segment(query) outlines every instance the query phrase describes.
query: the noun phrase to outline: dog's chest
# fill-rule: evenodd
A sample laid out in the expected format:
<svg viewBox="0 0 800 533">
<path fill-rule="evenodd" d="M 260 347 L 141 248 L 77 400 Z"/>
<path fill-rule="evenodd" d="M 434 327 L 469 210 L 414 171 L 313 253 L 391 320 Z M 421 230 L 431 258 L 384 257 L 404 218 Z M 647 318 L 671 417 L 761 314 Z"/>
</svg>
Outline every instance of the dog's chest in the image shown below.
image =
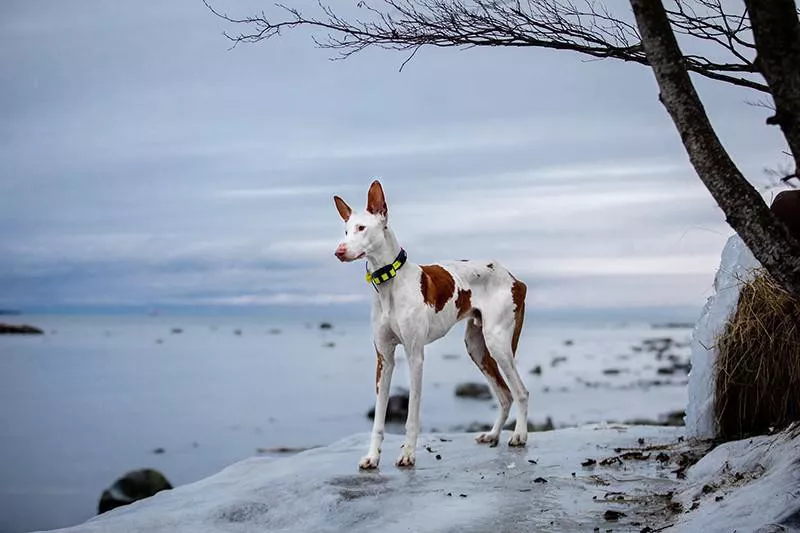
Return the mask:
<svg viewBox="0 0 800 533">
<path fill-rule="evenodd" d="M 376 295 L 376 312 L 374 317 L 381 329 L 388 330 L 404 345 L 421 341 L 426 344 L 444 336 L 453 326 L 456 321 L 453 303 L 448 301 L 444 308 L 438 309 L 425 302 L 420 289 L 419 276 L 416 281 L 412 279 L 404 279 L 389 291 L 382 291 Z"/>
</svg>

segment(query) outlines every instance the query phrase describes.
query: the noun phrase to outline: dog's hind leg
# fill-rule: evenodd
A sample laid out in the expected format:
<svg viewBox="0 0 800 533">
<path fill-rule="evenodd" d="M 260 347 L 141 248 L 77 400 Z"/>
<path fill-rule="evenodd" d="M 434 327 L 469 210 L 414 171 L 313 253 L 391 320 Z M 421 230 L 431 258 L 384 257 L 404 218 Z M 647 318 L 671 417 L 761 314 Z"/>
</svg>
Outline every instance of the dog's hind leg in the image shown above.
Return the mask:
<svg viewBox="0 0 800 533">
<path fill-rule="evenodd" d="M 529 393 L 516 368 L 512 346 L 512 328 L 503 329 L 501 334 L 496 330 L 486 328 L 488 322 L 484 321 L 485 340 L 488 348 L 508 381 L 509 386 L 513 400 L 517 403 L 518 410 L 515 427 L 512 437 L 508 442 L 509 446 L 525 446 L 527 439 L 527 422 Z M 492 330 L 491 334 L 485 333 Z"/>
<path fill-rule="evenodd" d="M 512 401 L 512 396 L 509 388 L 498 369 L 497 363 L 487 348 L 481 327 L 476 325 L 473 319 L 468 319 L 465 334 L 465 343 L 467 351 L 472 359 L 487 379 L 500 405 L 497 418 L 491 430 L 487 433 L 482 433 L 476 437 L 476 442 L 488 444 L 493 447 L 498 444 L 500 434 L 509 414 Z"/>
</svg>

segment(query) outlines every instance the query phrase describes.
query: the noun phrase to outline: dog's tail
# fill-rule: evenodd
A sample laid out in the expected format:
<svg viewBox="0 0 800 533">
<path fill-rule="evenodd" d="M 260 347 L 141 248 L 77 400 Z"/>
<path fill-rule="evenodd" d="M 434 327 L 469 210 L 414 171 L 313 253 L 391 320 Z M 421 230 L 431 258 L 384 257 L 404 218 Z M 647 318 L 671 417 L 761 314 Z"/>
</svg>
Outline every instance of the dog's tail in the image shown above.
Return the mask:
<svg viewBox="0 0 800 533">
<path fill-rule="evenodd" d="M 525 307 L 525 300 L 527 293 L 527 286 L 522 282 L 513 277 L 514 281 L 511 288 L 512 298 L 514 305 L 514 330 L 512 338 L 512 352 L 515 356 L 524 321 Z"/>
</svg>

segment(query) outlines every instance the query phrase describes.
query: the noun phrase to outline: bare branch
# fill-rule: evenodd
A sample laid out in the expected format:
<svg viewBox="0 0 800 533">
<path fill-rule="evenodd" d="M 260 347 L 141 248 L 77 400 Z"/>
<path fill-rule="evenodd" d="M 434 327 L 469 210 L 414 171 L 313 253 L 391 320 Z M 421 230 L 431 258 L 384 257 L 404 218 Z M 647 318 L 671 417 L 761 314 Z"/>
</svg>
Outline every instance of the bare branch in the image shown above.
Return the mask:
<svg viewBox="0 0 800 533">
<path fill-rule="evenodd" d="M 381 7 L 375 7 L 366 0 L 359 1 L 355 6 L 364 13 L 364 17 L 342 17 L 329 4 L 319 3 L 318 17 L 308 17 L 297 9 L 283 5 L 276 6 L 284 13 L 284 19 L 270 19 L 263 13 L 238 19 L 220 12 L 203 0 L 210 10 L 220 18 L 244 28 L 241 33 L 226 36 L 234 43 L 254 43 L 280 35 L 282 30 L 305 26 L 322 33 L 313 38 L 318 47 L 334 50 L 336 59 L 343 59 L 372 46 L 386 49 L 412 52 L 401 66 L 401 70 L 422 46 L 450 47 L 497 46 L 542 48 L 573 51 L 598 59 L 615 59 L 649 66 L 636 26 L 611 12 L 603 3 L 595 0 L 375 0 Z M 683 0 L 673 0 L 676 8 L 669 12 L 674 29 L 701 42 L 709 41 L 728 53 L 729 59 L 718 61 L 699 55 L 685 55 L 684 60 L 689 71 L 711 79 L 768 93 L 767 85 L 748 76 L 758 72 L 752 61 L 752 45 L 747 39 L 751 31 L 745 15 L 723 10 L 723 0 L 692 0 L 703 12 Z"/>
</svg>

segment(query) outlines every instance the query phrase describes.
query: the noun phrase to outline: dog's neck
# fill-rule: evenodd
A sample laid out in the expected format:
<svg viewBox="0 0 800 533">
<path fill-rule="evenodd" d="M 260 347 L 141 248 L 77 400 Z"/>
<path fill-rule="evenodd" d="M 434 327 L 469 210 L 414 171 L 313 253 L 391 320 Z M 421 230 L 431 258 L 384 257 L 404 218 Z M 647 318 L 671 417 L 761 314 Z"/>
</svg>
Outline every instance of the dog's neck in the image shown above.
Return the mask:
<svg viewBox="0 0 800 533">
<path fill-rule="evenodd" d="M 400 252 L 401 248 L 392 230 L 388 226 L 384 229 L 385 241 L 381 247 L 366 254 L 367 263 L 369 271 L 372 272 L 384 266 L 392 263 L 397 257 Z"/>
</svg>

